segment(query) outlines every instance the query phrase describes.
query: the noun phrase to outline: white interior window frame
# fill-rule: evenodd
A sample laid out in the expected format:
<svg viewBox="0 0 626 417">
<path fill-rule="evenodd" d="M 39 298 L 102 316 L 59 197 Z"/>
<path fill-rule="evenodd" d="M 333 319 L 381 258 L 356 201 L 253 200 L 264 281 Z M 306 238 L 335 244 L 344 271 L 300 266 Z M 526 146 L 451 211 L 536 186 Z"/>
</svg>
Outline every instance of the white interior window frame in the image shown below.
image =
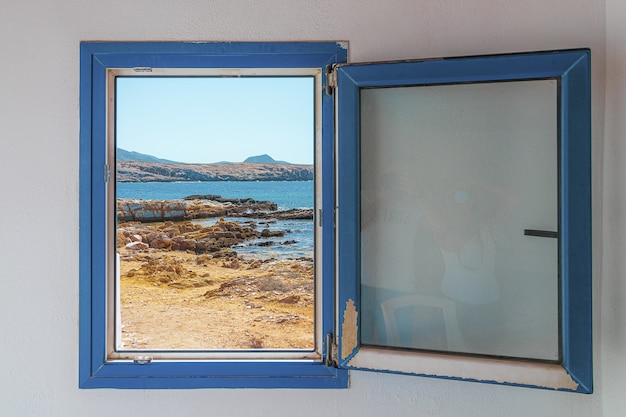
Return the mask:
<svg viewBox="0 0 626 417">
<path fill-rule="evenodd" d="M 314 213 L 322 207 L 323 199 L 321 187 L 322 181 L 322 127 L 322 68 L 109 68 L 107 72 L 107 163 L 110 168 L 110 180 L 106 183 L 107 201 L 107 260 L 106 264 L 107 290 L 107 316 L 106 359 L 112 361 L 193 360 L 197 361 L 236 360 L 261 361 L 268 360 L 287 360 L 303 362 L 318 362 L 323 359 L 322 298 L 323 285 L 322 272 L 322 225 L 314 219 L 314 240 L 315 244 L 314 263 L 314 344 L 313 349 L 223 349 L 204 350 L 200 349 L 186 350 L 118 349 L 118 342 L 121 337 L 120 286 L 116 253 L 116 179 L 115 175 L 116 159 L 116 131 L 115 127 L 116 107 L 116 77 L 222 77 L 237 78 L 270 77 L 274 78 L 287 77 L 312 77 L 314 81 L 314 111 L 312 116 L 314 121 L 314 174 L 315 178 L 314 197 Z"/>
</svg>

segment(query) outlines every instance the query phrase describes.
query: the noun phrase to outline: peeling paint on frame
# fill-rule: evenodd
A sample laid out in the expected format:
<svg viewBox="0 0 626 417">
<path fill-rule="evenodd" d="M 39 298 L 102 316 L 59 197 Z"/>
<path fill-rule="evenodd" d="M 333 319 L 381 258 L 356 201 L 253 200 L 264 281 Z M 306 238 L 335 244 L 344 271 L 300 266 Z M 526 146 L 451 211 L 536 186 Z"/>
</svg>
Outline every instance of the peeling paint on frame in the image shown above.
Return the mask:
<svg viewBox="0 0 626 417">
<path fill-rule="evenodd" d="M 351 298 L 346 301 L 346 307 L 343 314 L 342 329 L 342 335 L 341 358 L 344 359 L 351 355 L 353 351 L 357 348 L 357 344 L 358 326 L 357 322 L 358 314 L 356 310 L 355 303 Z"/>
<path fill-rule="evenodd" d="M 347 50 L 348 48 L 349 42 L 347 41 L 339 41 L 336 43 L 339 48 Z"/>
<path fill-rule="evenodd" d="M 580 386 L 560 364 L 548 364 L 532 362 L 503 360 L 422 352 L 422 353 L 400 351 L 369 347 L 361 347 L 358 354 L 349 361 L 347 365 L 358 369 L 364 369 L 388 372 L 399 372 L 398 369 L 403 369 L 400 373 L 465 380 L 536 387 L 558 390 L 567 390 L 576 391 Z"/>
</svg>

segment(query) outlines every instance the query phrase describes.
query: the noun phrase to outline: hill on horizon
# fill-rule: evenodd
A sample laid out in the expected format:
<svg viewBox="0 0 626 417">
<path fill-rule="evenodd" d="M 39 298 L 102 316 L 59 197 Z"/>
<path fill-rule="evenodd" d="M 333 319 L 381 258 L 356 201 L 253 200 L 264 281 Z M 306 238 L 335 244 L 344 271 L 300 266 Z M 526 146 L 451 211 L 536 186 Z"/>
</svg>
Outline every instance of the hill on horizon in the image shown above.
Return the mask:
<svg viewBox="0 0 626 417">
<path fill-rule="evenodd" d="M 179 164 L 180 162 L 159 158 L 154 156 L 133 151 L 128 151 L 124 149 L 118 147 L 116 153 L 117 160 L 125 160 L 145 162 L 155 162 L 162 163 Z"/>
<path fill-rule="evenodd" d="M 117 161 L 128 161 L 151 162 L 173 164 L 183 164 L 182 162 L 174 161 L 156 157 L 152 155 L 126 150 L 121 148 L 117 148 Z M 264 163 L 287 164 L 292 164 L 285 161 L 280 161 L 274 160 L 269 154 L 263 154 L 261 155 L 251 156 L 242 161 L 245 163 Z M 229 161 L 216 162 L 221 164 L 234 163 Z"/>
<path fill-rule="evenodd" d="M 290 164 L 289 162 L 283 161 L 277 161 L 267 154 L 261 154 L 263 155 L 251 156 L 247 158 L 242 162 L 247 163 L 271 163 L 286 164 Z"/>
</svg>

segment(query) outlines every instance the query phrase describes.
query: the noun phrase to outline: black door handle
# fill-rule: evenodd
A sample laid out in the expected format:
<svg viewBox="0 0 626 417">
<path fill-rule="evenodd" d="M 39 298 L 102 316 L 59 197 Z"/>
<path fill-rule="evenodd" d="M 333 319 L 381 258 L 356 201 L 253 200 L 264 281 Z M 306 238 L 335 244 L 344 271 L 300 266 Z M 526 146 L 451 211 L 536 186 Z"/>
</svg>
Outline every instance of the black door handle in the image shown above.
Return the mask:
<svg viewBox="0 0 626 417">
<path fill-rule="evenodd" d="M 529 229 L 524 229 L 524 235 L 527 236 L 541 237 L 550 238 L 558 238 L 558 232 L 552 231 L 543 230 Z"/>
</svg>

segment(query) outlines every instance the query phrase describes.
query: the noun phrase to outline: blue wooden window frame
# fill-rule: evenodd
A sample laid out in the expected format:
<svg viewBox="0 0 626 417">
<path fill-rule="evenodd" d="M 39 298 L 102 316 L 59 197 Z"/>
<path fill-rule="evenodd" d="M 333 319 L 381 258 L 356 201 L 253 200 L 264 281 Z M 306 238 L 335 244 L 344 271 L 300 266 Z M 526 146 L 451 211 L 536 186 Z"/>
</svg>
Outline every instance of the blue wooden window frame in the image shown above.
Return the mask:
<svg viewBox="0 0 626 417">
<path fill-rule="evenodd" d="M 375 366 L 373 370 L 449 378 L 567 390 L 590 394 L 593 389 L 592 379 L 591 210 L 591 108 L 590 51 L 586 49 L 530 53 L 454 58 L 394 63 L 377 63 L 341 66 L 337 67 L 338 101 L 338 215 L 338 319 L 338 338 L 339 366 L 360 369 L 365 368 L 358 358 L 361 351 L 358 335 L 360 327 L 360 196 L 359 93 L 361 88 L 528 80 L 539 79 L 557 79 L 559 84 L 560 111 L 558 125 L 561 143 L 560 154 L 560 260 L 561 292 L 560 319 L 562 358 L 561 364 L 546 366 L 549 371 L 560 372 L 573 382 L 566 386 L 548 384 L 540 379 L 530 381 L 507 376 L 503 379 L 480 376 L 475 377 L 442 371 L 438 374 L 431 371 L 392 369 Z M 510 360 L 511 374 L 526 366 L 525 362 Z M 441 361 L 459 361 L 458 357 L 443 354 L 434 359 Z M 472 366 L 479 367 L 490 366 L 489 359 L 483 359 Z"/>
<path fill-rule="evenodd" d="M 80 266 L 80 300 L 79 387 L 84 388 L 207 388 L 211 387 L 234 388 L 252 387 L 259 388 L 347 388 L 347 371 L 328 366 L 324 358 L 318 361 L 276 360 L 265 361 L 223 360 L 157 361 L 147 364 L 140 364 L 127 361 L 108 361 L 106 357 L 106 304 L 107 282 L 105 274 L 106 258 L 106 189 L 103 172 L 106 162 L 106 98 L 107 69 L 144 67 L 159 68 L 324 68 L 328 65 L 347 61 L 347 45 L 342 42 L 256 42 L 230 43 L 196 42 L 82 42 L 80 48 Z M 332 96 L 321 93 L 322 97 L 322 159 L 324 210 L 332 214 L 334 207 L 334 109 Z M 334 264 L 335 244 L 332 216 L 324 216 L 322 244 L 323 267 L 322 322 L 323 334 L 334 333 Z"/>
</svg>

